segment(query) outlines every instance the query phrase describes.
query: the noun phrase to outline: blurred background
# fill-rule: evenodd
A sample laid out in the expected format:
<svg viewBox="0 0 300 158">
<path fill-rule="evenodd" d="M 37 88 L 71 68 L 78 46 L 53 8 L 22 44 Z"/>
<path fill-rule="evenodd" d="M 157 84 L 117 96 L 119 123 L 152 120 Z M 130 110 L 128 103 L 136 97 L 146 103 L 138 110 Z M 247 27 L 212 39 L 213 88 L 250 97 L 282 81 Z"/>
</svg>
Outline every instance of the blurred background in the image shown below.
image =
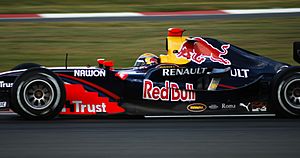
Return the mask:
<svg viewBox="0 0 300 158">
<path fill-rule="evenodd" d="M 8 70 L 18 64 L 28 62 L 38 63 L 47 66 L 64 66 L 65 53 L 69 53 L 69 65 L 96 65 L 96 59 L 99 57 L 114 60 L 116 67 L 121 67 L 132 66 L 136 58 L 141 54 L 147 52 L 158 54 L 165 54 L 165 39 L 167 35 L 167 29 L 171 27 L 180 27 L 187 30 L 186 35 L 201 36 L 207 36 L 223 40 L 253 52 L 284 62 L 291 64 L 296 64 L 292 59 L 292 45 L 294 41 L 300 41 L 300 16 L 268 16 L 270 17 L 242 18 L 194 19 L 166 20 L 112 21 L 71 21 L 49 22 L 0 22 L 0 71 Z M 74 13 L 125 12 L 178 11 L 201 10 L 232 9 L 288 8 L 300 8 L 300 0 L 217 0 L 213 1 L 207 0 L 174 0 L 171 2 L 167 0 L 64 0 L 0 0 L 0 14 L 31 13 Z"/>
</svg>

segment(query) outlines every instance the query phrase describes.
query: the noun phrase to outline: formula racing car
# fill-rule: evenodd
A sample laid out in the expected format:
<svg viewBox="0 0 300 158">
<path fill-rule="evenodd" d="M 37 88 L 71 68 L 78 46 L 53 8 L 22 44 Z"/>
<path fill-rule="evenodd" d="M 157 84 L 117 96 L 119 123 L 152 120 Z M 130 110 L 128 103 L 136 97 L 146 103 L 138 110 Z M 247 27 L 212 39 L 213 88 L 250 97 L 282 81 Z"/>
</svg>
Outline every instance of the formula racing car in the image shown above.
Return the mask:
<svg viewBox="0 0 300 158">
<path fill-rule="evenodd" d="M 136 61 L 133 67 L 117 69 L 113 67 L 113 62 L 102 59 L 97 59 L 98 65 L 94 67 L 89 66 L 75 67 L 70 67 L 66 65 L 62 67 L 45 67 L 38 64 L 30 63 L 21 64 L 8 71 L 0 73 L 0 110 L 10 109 L 26 119 L 51 119 L 58 115 L 134 115 L 150 117 L 189 117 L 234 116 L 275 116 L 296 117 L 300 115 L 300 67 L 295 66 L 275 61 L 248 51 L 226 42 L 211 38 L 201 37 L 191 37 L 183 36 L 184 29 L 170 27 L 166 41 L 167 54 L 158 56 L 150 53 L 142 54 Z M 294 59 L 299 62 L 300 58 L 299 43 L 294 43 Z"/>
</svg>

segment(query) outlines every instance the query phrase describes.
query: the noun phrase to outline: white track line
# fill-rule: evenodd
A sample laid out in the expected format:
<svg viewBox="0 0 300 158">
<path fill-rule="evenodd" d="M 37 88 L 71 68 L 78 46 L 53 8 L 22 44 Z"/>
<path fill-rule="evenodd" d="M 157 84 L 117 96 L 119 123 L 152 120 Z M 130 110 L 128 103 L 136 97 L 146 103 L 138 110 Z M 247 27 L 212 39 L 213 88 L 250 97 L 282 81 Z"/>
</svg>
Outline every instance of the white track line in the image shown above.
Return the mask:
<svg viewBox="0 0 300 158">
<path fill-rule="evenodd" d="M 275 8 L 273 9 L 248 9 L 232 10 L 222 10 L 225 12 L 229 14 L 262 14 L 279 13 L 295 13 L 300 12 L 300 8 Z"/>
<path fill-rule="evenodd" d="M 121 12 L 119 13 L 70 13 L 52 14 L 40 14 L 38 15 L 42 18 L 81 18 L 98 17 L 131 17 L 142 16 L 144 15 L 140 13 L 130 12 Z"/>
<path fill-rule="evenodd" d="M 5 116 L 18 115 L 17 113 L 11 112 L 0 112 L 0 116 Z"/>
<path fill-rule="evenodd" d="M 274 114 L 243 114 L 245 115 L 242 114 L 238 115 L 173 115 L 167 116 L 169 115 L 157 116 L 145 116 L 145 118 L 191 118 L 195 117 L 193 118 L 199 117 L 203 118 L 220 117 L 260 117 L 258 116 L 263 117 L 264 117 L 268 116 L 266 117 L 277 116 Z"/>
<path fill-rule="evenodd" d="M 132 17 L 151 16 L 162 16 L 158 14 L 156 15 L 146 15 L 142 13 L 134 12 L 119 12 L 117 13 L 62 13 L 56 14 L 52 13 L 46 14 L 39 14 L 37 15 L 41 17 L 39 18 L 80 18 L 99 17 Z M 300 12 L 300 8 L 274 8 L 270 9 L 249 9 L 229 10 L 214 10 L 223 12 L 224 15 L 237 14 L 261 14 L 280 13 L 296 13 Z M 168 16 L 180 16 L 180 12 L 173 12 L 175 13 L 172 15 L 164 15 L 163 12 L 159 12 L 163 14 L 161 15 Z M 200 13 L 196 15 L 202 15 L 201 13 Z M 184 15 L 190 15 L 188 14 L 181 14 Z M 203 15 L 207 15 L 208 14 L 203 14 Z M 179 14 L 174 14 L 176 13 L 178 13 Z"/>
</svg>

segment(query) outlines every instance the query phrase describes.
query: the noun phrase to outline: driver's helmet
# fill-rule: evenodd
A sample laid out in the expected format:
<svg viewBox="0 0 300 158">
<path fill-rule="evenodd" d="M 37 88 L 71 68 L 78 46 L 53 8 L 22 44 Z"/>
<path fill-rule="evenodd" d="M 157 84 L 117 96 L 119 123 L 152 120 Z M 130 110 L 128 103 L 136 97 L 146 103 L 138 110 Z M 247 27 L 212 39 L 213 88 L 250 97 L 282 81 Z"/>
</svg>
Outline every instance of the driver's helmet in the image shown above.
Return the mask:
<svg viewBox="0 0 300 158">
<path fill-rule="evenodd" d="M 140 56 L 139 57 L 136 61 L 134 65 L 135 67 L 146 66 L 154 65 L 158 64 L 159 60 L 159 58 L 155 55 L 151 53 L 145 53 Z"/>
</svg>

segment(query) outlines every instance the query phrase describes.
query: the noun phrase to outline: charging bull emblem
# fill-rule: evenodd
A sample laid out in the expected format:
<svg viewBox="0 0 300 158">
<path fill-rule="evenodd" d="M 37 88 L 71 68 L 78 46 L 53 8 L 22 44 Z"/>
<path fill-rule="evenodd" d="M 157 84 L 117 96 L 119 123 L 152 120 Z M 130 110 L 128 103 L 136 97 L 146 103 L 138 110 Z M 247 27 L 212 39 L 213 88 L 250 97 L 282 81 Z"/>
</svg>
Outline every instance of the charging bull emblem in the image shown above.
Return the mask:
<svg viewBox="0 0 300 158">
<path fill-rule="evenodd" d="M 225 44 L 221 46 L 222 51 L 221 51 L 213 46 L 205 40 L 203 38 L 197 37 L 195 38 L 193 38 L 187 39 L 187 41 L 183 43 L 177 55 L 178 58 L 182 57 L 199 64 L 203 63 L 207 58 L 211 60 L 212 62 L 216 62 L 225 65 L 231 65 L 231 62 L 227 59 L 223 58 L 222 56 L 227 54 L 230 47 L 230 44 Z"/>
</svg>

